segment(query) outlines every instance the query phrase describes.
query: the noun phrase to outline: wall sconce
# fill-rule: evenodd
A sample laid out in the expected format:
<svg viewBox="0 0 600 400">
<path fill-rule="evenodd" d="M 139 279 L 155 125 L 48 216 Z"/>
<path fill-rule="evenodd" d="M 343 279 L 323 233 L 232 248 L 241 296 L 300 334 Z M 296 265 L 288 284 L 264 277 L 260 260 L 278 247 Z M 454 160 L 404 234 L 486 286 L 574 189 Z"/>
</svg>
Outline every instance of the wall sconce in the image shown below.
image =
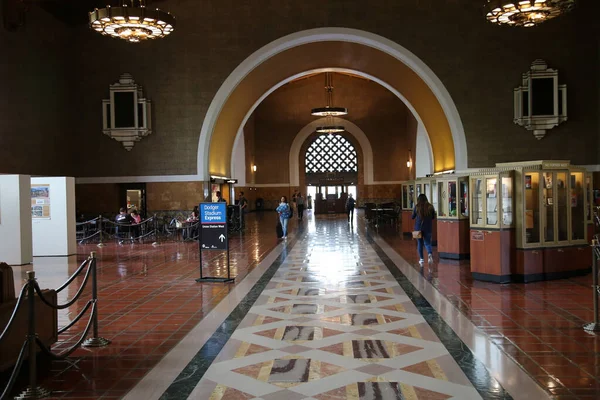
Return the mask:
<svg viewBox="0 0 600 400">
<path fill-rule="evenodd" d="M 411 168 L 413 163 L 412 162 L 412 157 L 411 150 L 409 150 L 409 156 L 406 163 L 407 168 Z"/>
<path fill-rule="evenodd" d="M 253 172 L 256 172 L 257 171 L 257 167 L 258 166 L 254 165 L 252 167 Z"/>
</svg>

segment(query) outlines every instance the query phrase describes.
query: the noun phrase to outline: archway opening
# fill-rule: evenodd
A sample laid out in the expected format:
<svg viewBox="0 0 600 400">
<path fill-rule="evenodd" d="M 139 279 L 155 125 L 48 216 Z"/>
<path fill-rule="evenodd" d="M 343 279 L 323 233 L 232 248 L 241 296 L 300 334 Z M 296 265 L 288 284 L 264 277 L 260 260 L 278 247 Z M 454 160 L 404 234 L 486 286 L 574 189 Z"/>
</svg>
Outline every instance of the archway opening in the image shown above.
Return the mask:
<svg viewBox="0 0 600 400">
<path fill-rule="evenodd" d="M 306 185 L 313 190 L 308 190 L 314 201 L 314 214 L 333 213 L 343 213 L 348 193 L 352 193 L 355 198 L 358 179 L 359 160 L 357 151 L 352 143 L 341 134 L 317 134 L 312 140 L 304 153 L 304 180 Z"/>
<path fill-rule="evenodd" d="M 286 82 L 309 71 L 317 70 L 326 64 L 329 69 L 337 69 L 358 71 L 386 83 L 411 105 L 429 135 L 432 150 L 434 170 L 463 169 L 467 167 L 467 153 L 463 127 L 455 106 L 446 89 L 432 71 L 413 54 L 401 46 L 382 37 L 366 32 L 341 28 L 322 28 L 293 34 L 275 41 L 259 50 L 243 62 L 230 76 L 222 86 L 210 107 L 201 131 L 198 161 L 199 175 L 205 177 L 211 174 L 231 175 L 231 156 L 234 140 L 248 113 L 267 94 Z"/>
</svg>

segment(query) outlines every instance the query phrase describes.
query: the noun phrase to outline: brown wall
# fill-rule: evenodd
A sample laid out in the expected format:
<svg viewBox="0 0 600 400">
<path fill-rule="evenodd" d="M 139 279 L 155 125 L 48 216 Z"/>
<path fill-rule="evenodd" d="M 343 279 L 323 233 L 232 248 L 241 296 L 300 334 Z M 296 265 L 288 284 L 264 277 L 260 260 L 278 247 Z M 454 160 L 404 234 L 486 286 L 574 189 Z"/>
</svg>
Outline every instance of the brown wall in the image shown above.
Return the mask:
<svg viewBox="0 0 600 400">
<path fill-rule="evenodd" d="M 0 173 L 18 173 L 38 175 L 64 175 L 71 176 L 77 172 L 71 163 L 74 151 L 85 151 L 85 146 L 75 142 L 73 135 L 73 115 L 70 108 L 71 102 L 77 101 L 72 97 L 76 94 L 71 88 L 73 67 L 71 49 L 71 30 L 37 7 L 32 7 L 30 12 L 26 14 L 26 25 L 13 32 L 9 32 L 0 24 Z"/>
<path fill-rule="evenodd" d="M 167 5 L 177 18 L 177 30 L 167 39 L 133 45 L 108 39 L 90 31 L 83 20 L 81 26 L 67 28 L 51 19 L 51 30 L 42 21 L 43 14 L 33 2 L 25 28 L 15 33 L 0 32 L 2 55 L 3 94 L 0 112 L 0 172 L 59 174 L 79 176 L 112 176 L 194 174 L 197 170 L 198 139 L 205 114 L 217 90 L 226 78 L 243 60 L 261 47 L 287 34 L 318 27 L 339 26 L 364 30 L 383 36 L 407 48 L 431 68 L 448 90 L 458 109 L 466 132 L 470 167 L 490 166 L 497 162 L 551 158 L 570 159 L 576 164 L 594 164 L 599 162 L 600 145 L 599 97 L 598 23 L 594 20 L 600 12 L 599 1 L 580 1 L 573 12 L 533 29 L 513 29 L 495 26 L 486 22 L 481 10 L 481 1 L 467 2 L 430 0 L 365 3 L 359 0 L 348 0 L 343 3 L 312 0 L 293 2 L 218 0 L 181 0 Z M 513 88 L 519 85 L 521 76 L 535 58 L 541 58 L 560 71 L 560 81 L 569 85 L 569 121 L 550 131 L 543 140 L 537 141 L 531 133 L 513 124 Z M 126 152 L 120 144 L 101 134 L 101 100 L 108 96 L 108 85 L 115 82 L 123 72 L 131 73 L 153 103 L 153 134 L 136 144 L 131 152 Z M 285 182 L 287 171 L 273 168 L 274 176 L 265 176 L 263 182 Z M 276 152 L 288 139 L 270 142 L 264 151 Z M 263 129 L 278 129 L 281 125 L 274 123 Z"/>
<path fill-rule="evenodd" d="M 76 184 L 76 207 L 78 214 L 93 215 L 99 214 L 106 215 L 118 213 L 120 207 L 126 206 L 120 203 L 120 199 L 121 189 L 119 184 Z"/>
<path fill-rule="evenodd" d="M 147 183 L 146 189 L 147 197 L 147 204 L 148 212 L 163 210 L 191 210 L 201 202 L 203 201 L 203 188 L 204 186 L 202 182 L 162 182 L 160 183 Z"/>
</svg>

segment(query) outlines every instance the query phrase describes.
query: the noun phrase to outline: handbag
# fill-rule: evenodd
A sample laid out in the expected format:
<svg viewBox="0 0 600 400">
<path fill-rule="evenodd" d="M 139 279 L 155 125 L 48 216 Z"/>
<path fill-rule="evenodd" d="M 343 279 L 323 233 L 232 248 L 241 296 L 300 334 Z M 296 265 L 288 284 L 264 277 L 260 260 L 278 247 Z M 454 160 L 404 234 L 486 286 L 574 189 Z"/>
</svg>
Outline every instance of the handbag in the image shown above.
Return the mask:
<svg viewBox="0 0 600 400">
<path fill-rule="evenodd" d="M 422 230 L 423 221 L 421 221 L 421 229 L 420 229 L 416 231 L 412 231 L 412 235 L 413 239 L 421 239 L 422 237 Z"/>
</svg>

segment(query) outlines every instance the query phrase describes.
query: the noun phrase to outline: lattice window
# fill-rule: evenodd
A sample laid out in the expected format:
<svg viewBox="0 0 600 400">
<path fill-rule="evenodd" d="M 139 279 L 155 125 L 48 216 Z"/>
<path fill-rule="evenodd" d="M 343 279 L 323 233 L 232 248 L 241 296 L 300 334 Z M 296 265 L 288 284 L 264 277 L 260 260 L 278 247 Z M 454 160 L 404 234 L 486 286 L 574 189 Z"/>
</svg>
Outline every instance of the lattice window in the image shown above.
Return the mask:
<svg viewBox="0 0 600 400">
<path fill-rule="evenodd" d="M 333 134 L 323 134 L 315 139 L 315 140 L 309 147 L 306 153 L 305 160 L 305 173 L 347 172 L 357 172 L 358 168 L 357 163 L 357 154 L 353 145 L 341 135 Z"/>
</svg>

